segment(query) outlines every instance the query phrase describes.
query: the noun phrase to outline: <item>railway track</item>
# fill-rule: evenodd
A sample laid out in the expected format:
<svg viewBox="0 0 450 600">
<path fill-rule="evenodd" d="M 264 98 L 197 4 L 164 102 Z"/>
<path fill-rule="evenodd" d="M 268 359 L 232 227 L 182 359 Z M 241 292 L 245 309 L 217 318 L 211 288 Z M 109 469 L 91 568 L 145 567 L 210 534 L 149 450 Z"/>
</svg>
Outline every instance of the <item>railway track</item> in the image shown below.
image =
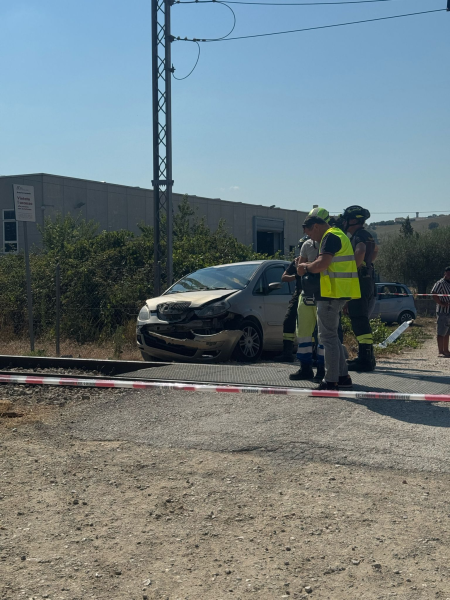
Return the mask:
<svg viewBox="0 0 450 600">
<path fill-rule="evenodd" d="M 162 367 L 172 363 L 135 361 L 91 359 L 81 358 L 39 357 L 4 355 L 0 355 L 0 371 L 3 375 L 11 372 L 7 369 L 25 369 L 30 371 L 27 375 L 33 376 L 37 375 L 34 369 L 62 369 L 66 370 L 75 369 L 89 371 L 95 371 L 103 375 L 112 376 L 118 376 L 123 373 L 129 373 L 137 370 Z"/>
<path fill-rule="evenodd" d="M 310 389 L 311 382 L 302 382 L 304 387 L 285 387 L 284 382 L 277 385 L 276 381 L 254 381 L 254 366 L 251 370 L 252 377 L 245 378 L 245 367 L 239 367 L 239 378 L 233 377 L 234 367 L 225 367 L 219 378 L 207 372 L 212 366 L 205 366 L 207 370 L 199 372 L 195 365 L 188 365 L 158 362 L 101 360 L 97 359 L 11 356 L 0 355 L 0 384 L 19 384 L 45 386 L 58 386 L 107 388 L 149 389 L 153 388 L 202 392 L 248 393 L 295 395 L 353 398 L 360 400 L 378 399 L 412 401 L 450 402 L 448 381 L 433 384 L 427 381 L 425 386 L 416 378 L 397 377 L 381 372 L 373 374 L 357 374 L 355 391 L 322 391 Z M 88 374 L 71 373 L 70 370 L 87 371 Z M 274 370 L 274 378 L 279 377 L 279 367 Z M 145 374 L 133 376 L 133 374 L 145 369 Z M 170 371 L 161 368 L 170 366 Z M 394 382 L 397 388 L 391 389 Z"/>
</svg>

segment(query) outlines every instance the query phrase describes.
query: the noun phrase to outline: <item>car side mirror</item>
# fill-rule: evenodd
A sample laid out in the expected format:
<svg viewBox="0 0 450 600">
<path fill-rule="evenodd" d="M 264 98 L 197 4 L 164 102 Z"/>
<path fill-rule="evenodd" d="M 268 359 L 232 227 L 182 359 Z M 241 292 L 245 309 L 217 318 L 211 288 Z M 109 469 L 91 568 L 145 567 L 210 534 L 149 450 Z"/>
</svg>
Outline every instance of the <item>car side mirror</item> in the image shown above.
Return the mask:
<svg viewBox="0 0 450 600">
<path fill-rule="evenodd" d="M 281 289 L 282 285 L 282 282 L 272 282 L 274 283 L 269 283 L 268 286 L 269 293 L 272 291 L 276 290 Z"/>
</svg>

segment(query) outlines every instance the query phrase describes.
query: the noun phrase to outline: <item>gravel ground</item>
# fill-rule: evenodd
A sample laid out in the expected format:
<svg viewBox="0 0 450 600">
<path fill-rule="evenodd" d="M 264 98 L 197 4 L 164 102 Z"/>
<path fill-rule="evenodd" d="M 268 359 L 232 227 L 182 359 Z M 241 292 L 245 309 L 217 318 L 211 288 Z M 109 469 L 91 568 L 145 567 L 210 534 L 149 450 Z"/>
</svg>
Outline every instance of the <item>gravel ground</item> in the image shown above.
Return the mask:
<svg viewBox="0 0 450 600">
<path fill-rule="evenodd" d="M 400 598 L 406 600 L 450 599 L 448 476 L 445 472 L 450 454 L 448 405 L 413 403 L 357 403 L 309 398 L 289 405 L 284 397 L 268 399 L 220 395 L 148 392 L 2 385 L 0 398 L 24 417 L 0 419 L 0 598 L 4 600 L 31 599 L 197 600 L 303 598 L 339 600 Z M 382 363 L 414 372 L 449 374 L 450 361 L 436 357 L 435 341 L 429 339 L 424 348 Z"/>
</svg>

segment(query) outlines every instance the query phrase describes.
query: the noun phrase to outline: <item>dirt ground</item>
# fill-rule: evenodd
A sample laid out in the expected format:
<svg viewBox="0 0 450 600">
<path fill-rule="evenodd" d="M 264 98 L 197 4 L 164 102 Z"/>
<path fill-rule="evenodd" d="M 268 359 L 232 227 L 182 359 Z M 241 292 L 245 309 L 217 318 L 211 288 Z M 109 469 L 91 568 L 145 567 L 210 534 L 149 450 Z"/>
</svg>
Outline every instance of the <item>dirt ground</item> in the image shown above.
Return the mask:
<svg viewBox="0 0 450 600">
<path fill-rule="evenodd" d="M 54 388 L 50 391 L 26 386 L 3 386 L 3 412 L 25 415 L 0 419 L 0 599 L 101 600 L 195 600 L 309 598 L 337 600 L 370 599 L 450 599 L 450 482 L 448 474 L 364 467 L 348 462 L 274 461 L 268 452 L 215 452 L 122 441 L 83 441 L 73 436 L 70 427 L 75 413 L 109 396 L 112 401 L 122 398 L 122 391 Z M 430 369 L 442 368 L 445 359 L 436 359 L 433 339 L 428 341 L 425 350 L 410 352 L 410 357 L 430 355 Z"/>
</svg>

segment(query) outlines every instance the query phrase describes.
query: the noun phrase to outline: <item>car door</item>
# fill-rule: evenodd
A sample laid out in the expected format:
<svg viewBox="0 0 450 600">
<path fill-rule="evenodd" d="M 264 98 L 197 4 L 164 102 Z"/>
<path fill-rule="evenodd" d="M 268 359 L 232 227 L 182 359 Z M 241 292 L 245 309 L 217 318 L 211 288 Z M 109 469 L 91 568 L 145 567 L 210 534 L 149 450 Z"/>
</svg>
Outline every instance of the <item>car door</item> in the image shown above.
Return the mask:
<svg viewBox="0 0 450 600">
<path fill-rule="evenodd" d="M 269 350 L 272 349 L 276 350 L 282 347 L 283 333 L 283 323 L 286 311 L 294 290 L 294 286 L 287 282 L 283 282 L 281 288 L 270 291 L 268 285 L 275 282 L 281 282 L 281 278 L 288 265 L 278 264 L 269 266 L 264 273 L 265 286 L 263 299 L 264 303 L 265 337 L 264 348 Z"/>
<path fill-rule="evenodd" d="M 404 293 L 400 286 L 393 284 L 387 284 L 382 287 L 380 298 L 380 318 L 387 323 L 396 321 L 400 311 L 403 298 L 400 294 Z"/>
<path fill-rule="evenodd" d="M 381 307 L 381 298 L 384 296 L 380 296 L 380 292 L 382 292 L 383 291 L 382 286 L 377 285 L 375 289 L 376 289 L 376 294 L 374 306 L 372 313 L 369 316 L 370 319 L 375 319 L 379 317 L 380 317 Z"/>
</svg>

